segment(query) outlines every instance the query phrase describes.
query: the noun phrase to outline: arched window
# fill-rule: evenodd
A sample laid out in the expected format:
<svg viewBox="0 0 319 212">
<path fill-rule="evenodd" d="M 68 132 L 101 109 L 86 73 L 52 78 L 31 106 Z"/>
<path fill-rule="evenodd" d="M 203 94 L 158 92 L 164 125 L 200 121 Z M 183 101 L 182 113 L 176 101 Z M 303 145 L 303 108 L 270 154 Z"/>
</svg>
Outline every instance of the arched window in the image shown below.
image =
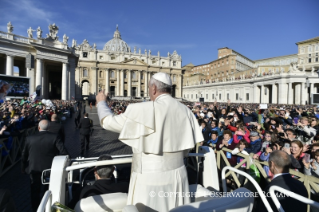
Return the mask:
<svg viewBox="0 0 319 212">
<path fill-rule="evenodd" d="M 136 72 L 132 72 L 132 78 L 135 79 L 136 79 Z"/>
</svg>

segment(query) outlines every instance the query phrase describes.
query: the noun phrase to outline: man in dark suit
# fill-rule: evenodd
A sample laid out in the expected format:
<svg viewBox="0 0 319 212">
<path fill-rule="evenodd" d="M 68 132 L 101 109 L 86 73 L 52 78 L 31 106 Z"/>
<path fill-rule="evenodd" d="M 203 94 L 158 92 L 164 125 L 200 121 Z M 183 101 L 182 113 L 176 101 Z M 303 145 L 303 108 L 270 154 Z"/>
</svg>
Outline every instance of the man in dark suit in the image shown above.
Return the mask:
<svg viewBox="0 0 319 212">
<path fill-rule="evenodd" d="M 77 129 L 80 121 L 81 115 L 81 109 L 80 108 L 82 107 L 78 106 L 77 107 L 75 113 L 75 118 L 74 120 L 75 122 L 76 127 Z"/>
<path fill-rule="evenodd" d="M 104 194 L 120 192 L 126 193 L 128 192 L 129 184 L 126 182 L 122 182 L 114 183 L 112 179 L 111 180 L 114 170 L 114 166 L 112 165 L 104 165 L 106 166 L 101 166 L 95 167 L 94 171 L 95 181 L 93 185 L 87 185 L 80 189 L 76 192 L 73 193 L 73 198 L 70 203 L 68 207 L 74 208 L 75 205 L 80 199 L 89 197 L 91 196 Z M 110 160 L 113 158 L 109 155 L 101 155 L 97 161 Z"/>
<path fill-rule="evenodd" d="M 303 183 L 298 180 L 293 178 L 289 173 L 289 169 L 291 165 L 291 160 L 288 154 L 283 151 L 278 150 L 271 153 L 269 157 L 269 167 L 270 171 L 274 174 L 272 181 L 266 186 L 265 191 L 266 197 L 271 206 L 273 211 L 278 211 L 270 196 L 269 189 L 270 187 L 275 185 L 305 197 L 308 198 L 307 191 Z M 307 205 L 297 200 L 290 197 L 286 197 L 283 193 L 275 192 L 281 205 L 285 211 L 290 211 L 307 212 Z M 260 203 L 258 211 L 267 211 L 263 203 Z"/>
<path fill-rule="evenodd" d="M 49 127 L 48 131 L 54 133 L 55 133 L 59 135 L 62 142 L 64 143 L 65 141 L 65 135 L 64 126 L 58 122 L 57 118 L 57 114 L 53 114 L 51 117 L 50 127 Z"/>
<path fill-rule="evenodd" d="M 80 132 L 81 148 L 81 157 L 85 156 L 84 155 L 85 147 L 86 145 L 86 148 L 87 152 L 89 148 L 90 138 L 91 129 L 93 126 L 93 122 L 92 120 L 88 118 L 88 113 L 86 113 L 85 112 L 83 120 L 82 118 L 79 125 Z M 87 142 L 85 146 L 85 141 Z"/>
<path fill-rule="evenodd" d="M 42 197 L 44 193 L 47 188 L 47 186 L 42 185 L 41 178 L 42 171 L 46 169 L 50 169 L 53 159 L 57 155 L 69 155 L 63 144 L 58 134 L 48 132 L 49 126 L 49 120 L 40 120 L 38 127 L 39 133 L 26 137 L 25 145 L 22 154 L 22 173 L 26 173 L 30 175 L 31 189 L 31 200 L 33 211 L 36 211 L 40 203 Z"/>
</svg>

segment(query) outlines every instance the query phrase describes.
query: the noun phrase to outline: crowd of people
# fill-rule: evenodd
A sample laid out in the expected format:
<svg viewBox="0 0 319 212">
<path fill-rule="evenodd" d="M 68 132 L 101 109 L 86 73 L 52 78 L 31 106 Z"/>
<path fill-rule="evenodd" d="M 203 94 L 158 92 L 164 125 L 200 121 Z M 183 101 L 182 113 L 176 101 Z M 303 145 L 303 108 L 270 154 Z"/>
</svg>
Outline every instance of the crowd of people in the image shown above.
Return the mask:
<svg viewBox="0 0 319 212">
<path fill-rule="evenodd" d="M 53 159 L 57 155 L 67 155 L 68 153 L 64 145 L 65 137 L 65 133 L 63 123 L 67 117 L 71 117 L 77 103 L 76 101 L 46 100 L 33 100 L 26 97 L 22 99 L 5 100 L 0 106 L 0 138 L 5 138 L 1 145 L 5 145 L 1 152 L 0 157 L 4 157 L 11 153 L 9 152 L 18 147 L 14 146 L 13 139 L 15 137 L 22 138 L 18 141 L 21 142 L 25 138 L 21 158 L 21 172 L 30 175 L 31 202 L 33 211 L 36 211 L 47 186 L 41 184 L 41 172 L 46 169 L 50 169 Z M 37 127 L 36 133 L 23 138 L 23 131 L 33 127 Z"/>
<path fill-rule="evenodd" d="M 273 150 L 283 150 L 290 156 L 292 161 L 291 168 L 308 175 L 313 175 L 318 177 L 319 157 L 319 126 L 319 109 L 315 106 L 281 105 L 268 105 L 268 109 L 260 109 L 258 104 L 232 104 L 229 100 L 227 104 L 219 104 L 215 101 L 214 103 L 192 106 L 188 105 L 193 112 L 201 126 L 203 135 L 205 140 L 202 144 L 221 150 L 224 146 L 233 151 L 232 153 L 226 152 L 225 153 L 230 164 L 234 167 L 240 160 L 238 153 L 248 154 L 253 153 L 253 158 L 263 161 L 268 161 L 269 155 Z M 264 169 L 270 178 L 272 174 L 269 171 L 269 167 L 265 166 Z"/>
<path fill-rule="evenodd" d="M 319 177 L 319 141 L 319 110 L 316 106 L 310 105 L 305 106 L 291 105 L 274 105 L 268 104 L 268 109 L 260 109 L 259 104 L 241 104 L 228 102 L 226 103 L 219 103 L 215 101 L 211 103 L 200 103 L 182 102 L 194 115 L 201 129 L 204 140 L 200 145 L 208 146 L 218 151 L 223 151 L 223 146 L 233 151 L 231 152 L 224 151 L 229 163 L 234 166 L 242 160 L 238 153 L 247 155 L 252 153 L 254 159 L 262 161 L 269 161 L 271 153 L 277 150 L 281 150 L 289 154 L 290 168 L 305 174 Z M 26 98 L 19 100 L 12 100 L 3 102 L 0 106 L 0 138 L 6 137 L 11 138 L 19 134 L 21 130 L 35 126 L 39 126 L 39 131 L 49 131 L 49 127 L 46 122 L 39 124 L 43 119 L 53 124 L 62 121 L 66 114 L 72 117 L 72 113 L 75 113 L 75 123 L 77 127 L 81 128 L 81 113 L 86 114 L 81 108 L 76 101 L 70 101 L 54 100 L 49 104 L 44 101 L 30 101 Z M 111 100 L 107 103 L 109 107 L 115 115 L 123 114 L 129 105 L 138 102 L 134 101 L 123 101 Z M 82 157 L 85 149 L 83 140 L 87 139 L 87 143 L 86 149 L 88 149 L 89 141 L 88 136 L 83 134 L 81 141 L 81 155 Z M 63 145 L 64 141 L 64 133 L 57 124 L 54 131 L 58 133 Z M 269 178 L 275 177 L 270 167 L 266 166 L 263 167 Z M 12 148 L 12 140 L 8 139 L 5 144 L 8 151 Z M 67 154 L 67 151 L 61 147 L 59 151 L 62 154 Z M 92 127 L 92 123 L 88 121 L 88 129 Z M 2 151 L 2 155 L 8 154 L 8 152 Z M 220 164 L 224 166 L 227 164 Z"/>
</svg>

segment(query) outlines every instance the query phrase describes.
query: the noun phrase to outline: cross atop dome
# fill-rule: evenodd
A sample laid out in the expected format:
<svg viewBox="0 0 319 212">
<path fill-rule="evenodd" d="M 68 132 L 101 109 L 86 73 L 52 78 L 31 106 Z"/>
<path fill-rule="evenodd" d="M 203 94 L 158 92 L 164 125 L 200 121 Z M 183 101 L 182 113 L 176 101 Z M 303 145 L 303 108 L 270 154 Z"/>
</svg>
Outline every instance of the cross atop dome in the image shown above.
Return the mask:
<svg viewBox="0 0 319 212">
<path fill-rule="evenodd" d="M 113 38 L 116 38 L 121 39 L 121 35 L 118 29 L 118 25 L 116 25 L 116 32 L 115 30 Z"/>
</svg>

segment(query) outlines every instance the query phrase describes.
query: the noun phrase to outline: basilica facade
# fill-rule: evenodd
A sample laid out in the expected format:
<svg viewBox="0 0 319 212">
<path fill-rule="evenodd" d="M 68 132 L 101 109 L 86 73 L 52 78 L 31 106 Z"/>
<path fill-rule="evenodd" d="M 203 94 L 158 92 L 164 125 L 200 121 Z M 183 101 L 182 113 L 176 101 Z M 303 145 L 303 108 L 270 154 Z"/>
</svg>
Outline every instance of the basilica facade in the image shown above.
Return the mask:
<svg viewBox="0 0 319 212">
<path fill-rule="evenodd" d="M 142 50 L 135 47 L 131 48 L 122 38 L 118 26 L 115 31 L 112 39 L 107 42 L 102 50 L 97 50 L 95 43 L 91 46 L 86 39 L 77 47 L 75 52 L 79 55 L 79 61 L 76 70 L 75 80 L 77 85 L 76 96 L 93 96 L 99 91 L 104 89 L 109 93 L 111 97 L 117 99 L 148 98 L 148 83 L 152 75 L 158 72 L 164 72 L 170 75 L 173 83 L 172 96 L 182 98 L 182 62 L 181 57 L 176 51 L 167 54 L 167 56 L 161 56 L 159 52 L 155 55 L 151 55 L 151 50 Z"/>
<path fill-rule="evenodd" d="M 99 50 L 94 43 L 92 46 L 86 39 L 78 46 L 73 38 L 71 47 L 68 44 L 68 37 L 64 34 L 61 42 L 57 36 L 59 28 L 54 24 L 49 25 L 47 35 L 42 37 L 42 29 L 39 27 L 35 30 L 28 28 L 26 37 L 14 34 L 13 29 L 13 25 L 10 21 L 7 26 L 7 32 L 0 31 L 0 74 L 11 76 L 18 76 L 30 78 L 30 94 L 36 90 L 40 90 L 40 97 L 43 98 L 68 100 L 73 99 L 93 98 L 100 90 L 105 89 L 114 99 L 140 99 L 149 97 L 148 90 L 148 83 L 151 76 L 155 73 L 160 72 L 164 72 L 170 75 L 173 83 L 172 95 L 177 98 L 182 98 L 182 61 L 181 56 L 175 51 L 166 55 L 168 56 L 161 56 L 159 52 L 155 55 L 151 55 L 151 50 L 144 50 L 143 52 L 135 47 L 133 49 L 123 40 L 117 26 L 113 38 L 106 43 L 103 49 Z M 27 67 L 27 60 L 32 60 L 33 67 Z M 33 31 L 36 31 L 36 36 L 33 36 Z"/>
</svg>

